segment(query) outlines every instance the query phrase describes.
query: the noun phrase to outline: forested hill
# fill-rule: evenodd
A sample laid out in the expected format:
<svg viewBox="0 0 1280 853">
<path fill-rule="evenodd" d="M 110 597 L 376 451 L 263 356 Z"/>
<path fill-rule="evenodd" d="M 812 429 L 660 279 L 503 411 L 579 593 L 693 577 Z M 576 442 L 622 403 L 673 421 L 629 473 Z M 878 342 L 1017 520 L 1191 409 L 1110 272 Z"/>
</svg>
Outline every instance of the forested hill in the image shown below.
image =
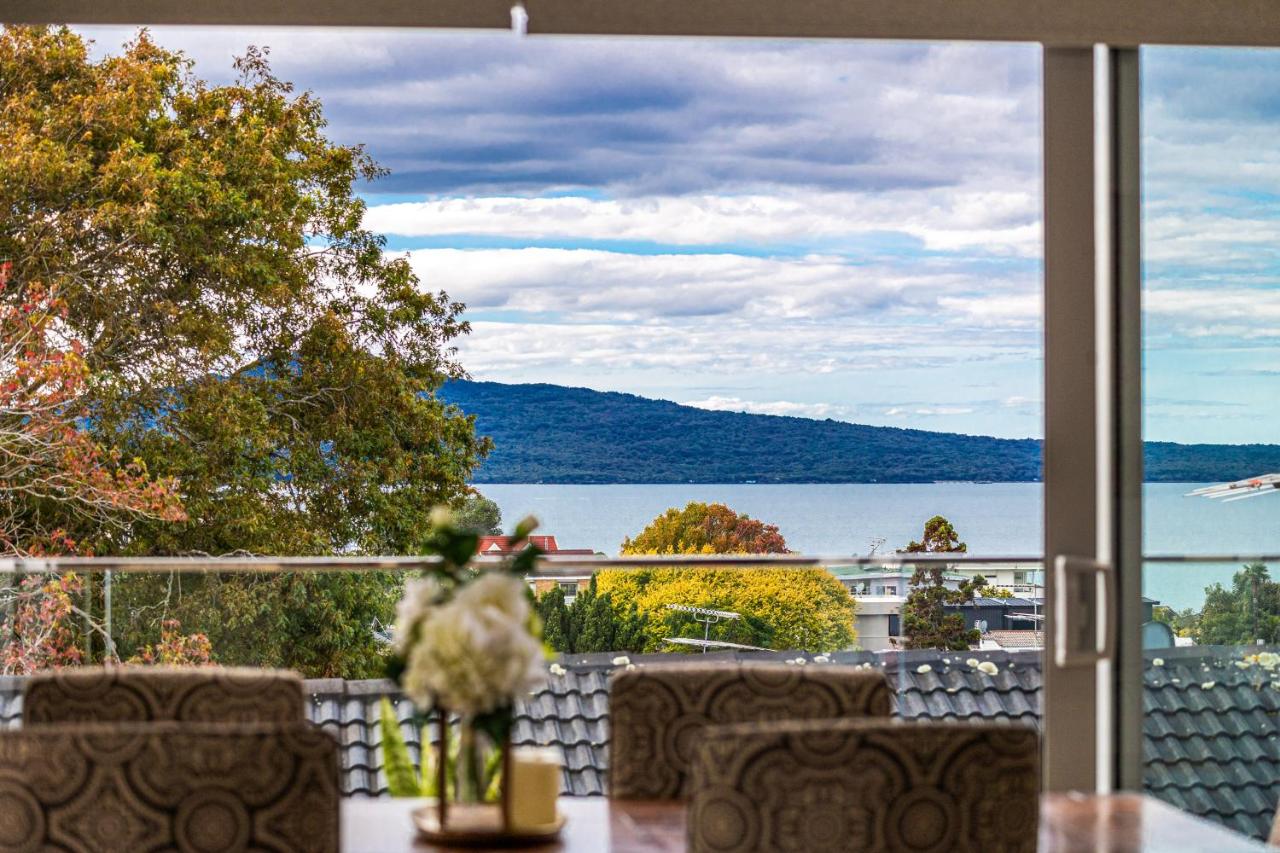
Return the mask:
<svg viewBox="0 0 1280 853">
<path fill-rule="evenodd" d="M 457 381 L 447 384 L 439 395 L 477 418 L 478 433 L 493 437 L 495 449 L 473 478 L 477 483 L 671 483 L 676 482 L 759 483 L 907 483 L 945 481 L 1038 481 L 1041 477 L 1041 442 L 860 425 L 840 421 L 713 411 L 630 395 L 543 384 L 514 385 L 486 382 Z M 1220 481 L 1280 470 L 1280 445 L 1187 445 L 1152 443 L 1147 445 L 1148 481 Z"/>
</svg>

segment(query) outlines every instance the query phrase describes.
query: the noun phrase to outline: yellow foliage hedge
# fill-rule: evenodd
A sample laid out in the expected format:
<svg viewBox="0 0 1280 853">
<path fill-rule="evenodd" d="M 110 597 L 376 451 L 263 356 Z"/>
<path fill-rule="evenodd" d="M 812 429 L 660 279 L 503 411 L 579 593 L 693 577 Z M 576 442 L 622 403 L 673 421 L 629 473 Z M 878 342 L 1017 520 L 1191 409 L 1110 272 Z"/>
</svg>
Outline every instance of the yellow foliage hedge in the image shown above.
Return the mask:
<svg viewBox="0 0 1280 853">
<path fill-rule="evenodd" d="M 856 602 L 835 576 L 821 568 L 726 569 L 676 567 L 640 570 L 606 569 L 596 575 L 599 593 L 611 593 L 615 607 L 628 608 L 634 600 L 640 613 L 649 617 L 647 651 L 657 651 L 665 648 L 667 604 L 679 604 L 731 611 L 763 621 L 773 629 L 772 648 L 779 650 L 801 650 L 813 652 L 831 652 L 855 647 L 857 638 L 854 622 Z"/>
</svg>

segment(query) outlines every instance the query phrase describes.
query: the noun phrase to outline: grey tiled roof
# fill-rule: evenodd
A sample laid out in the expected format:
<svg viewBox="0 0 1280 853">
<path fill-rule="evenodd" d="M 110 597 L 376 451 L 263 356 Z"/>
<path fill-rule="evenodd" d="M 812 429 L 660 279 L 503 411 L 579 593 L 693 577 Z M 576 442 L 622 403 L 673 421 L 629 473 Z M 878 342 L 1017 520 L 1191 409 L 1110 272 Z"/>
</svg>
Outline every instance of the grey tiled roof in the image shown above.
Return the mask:
<svg viewBox="0 0 1280 853">
<path fill-rule="evenodd" d="M 1149 652 L 1144 667 L 1144 785 L 1149 792 L 1176 806 L 1255 837 L 1264 838 L 1269 834 L 1280 792 L 1280 667 L 1240 666 L 1244 652 L 1238 647 L 1190 647 Z M 1261 648 L 1247 652 L 1275 651 Z"/>
<path fill-rule="evenodd" d="M 564 677 L 551 677 L 547 686 L 518 704 L 512 741 L 520 745 L 561 746 L 564 751 L 563 792 L 579 795 L 598 795 L 604 791 L 605 746 L 607 742 L 607 674 L 612 665 L 606 660 L 592 666 L 576 667 Z M 420 764 L 423 732 L 415 721 L 415 709 L 390 681 L 347 681 L 332 679 L 305 681 L 311 719 L 336 735 L 342 747 L 343 792 L 349 795 L 378 796 L 388 792 L 381 751 L 380 703 L 383 697 L 391 699 L 413 762 Z M 436 743 L 435 725 L 426 726 L 429 743 Z"/>
<path fill-rule="evenodd" d="M 883 667 L 895 688 L 900 714 L 909 717 L 950 718 L 982 717 L 1036 721 L 1038 717 L 1040 683 L 1037 652 L 1000 652 L 962 653 L 921 652 L 841 653 L 831 656 L 834 662 Z M 565 675 L 551 676 L 546 686 L 518 703 L 513 738 L 518 745 L 562 746 L 564 753 L 563 792 L 581 796 L 604 794 L 608 754 L 608 677 L 615 654 L 574 655 L 563 660 Z M 335 733 L 343 746 L 344 792 L 355 795 L 381 795 L 387 792 L 380 751 L 379 704 L 383 696 L 391 696 L 414 761 L 420 758 L 422 735 L 413 722 L 413 706 L 398 696 L 390 681 L 306 681 L 312 719 Z M 795 659 L 798 653 L 710 653 L 705 658 L 725 660 Z M 991 661 L 999 667 L 996 676 L 984 675 L 963 662 L 969 657 Z M 671 660 L 670 655 L 631 656 L 635 664 Z"/>
<path fill-rule="evenodd" d="M 1239 648 L 1195 647 L 1148 653 L 1144 676 L 1144 734 L 1145 788 L 1178 807 L 1258 838 L 1267 836 L 1280 794 L 1280 667 L 1237 666 L 1243 654 Z M 1041 652 L 1034 650 L 971 652 L 910 651 L 831 654 L 831 661 L 883 668 L 894 689 L 898 711 L 903 717 L 941 719 L 996 718 L 1038 723 L 1041 704 Z M 614 654 L 571 656 L 561 661 L 567 671 L 518 704 L 514 735 L 516 743 L 561 746 L 566 756 L 561 789 L 579 796 L 604 793 L 608 756 L 608 678 Z M 378 705 L 383 696 L 391 696 L 413 759 L 420 759 L 421 735 L 413 721 L 413 709 L 389 681 L 344 681 L 335 679 L 307 681 L 309 718 L 333 732 L 342 745 L 343 791 L 354 796 L 385 795 Z M 22 678 L 0 678 L 0 728 L 20 724 Z M 737 653 L 708 653 L 706 660 L 796 659 L 797 653 Z M 970 659 L 994 664 L 995 674 L 982 673 L 968 664 Z M 631 656 L 638 666 L 670 656 Z"/>
</svg>

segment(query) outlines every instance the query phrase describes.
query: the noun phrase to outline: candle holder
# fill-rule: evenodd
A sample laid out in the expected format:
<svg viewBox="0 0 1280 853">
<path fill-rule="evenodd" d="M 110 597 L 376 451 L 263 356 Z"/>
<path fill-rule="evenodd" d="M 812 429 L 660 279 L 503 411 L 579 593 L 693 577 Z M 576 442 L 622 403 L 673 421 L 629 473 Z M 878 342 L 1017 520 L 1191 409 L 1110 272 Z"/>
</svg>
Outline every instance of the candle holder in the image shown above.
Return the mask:
<svg viewBox="0 0 1280 853">
<path fill-rule="evenodd" d="M 546 823 L 519 822 L 516 818 L 513 780 L 515 761 L 509 732 L 503 743 L 497 745 L 501 750 L 501 775 L 498 803 L 483 802 L 483 791 L 479 802 L 451 802 L 448 796 L 448 754 L 449 732 L 448 715 L 440 710 L 435 717 L 438 728 L 436 771 L 437 797 L 411 814 L 422 839 L 431 843 L 461 847 L 514 847 L 547 843 L 557 838 L 565 822 L 564 816 L 557 811 L 553 820 Z M 464 758 L 459 755 L 458 768 L 461 774 Z M 459 778 L 455 790 L 461 792 L 463 786 Z"/>
</svg>

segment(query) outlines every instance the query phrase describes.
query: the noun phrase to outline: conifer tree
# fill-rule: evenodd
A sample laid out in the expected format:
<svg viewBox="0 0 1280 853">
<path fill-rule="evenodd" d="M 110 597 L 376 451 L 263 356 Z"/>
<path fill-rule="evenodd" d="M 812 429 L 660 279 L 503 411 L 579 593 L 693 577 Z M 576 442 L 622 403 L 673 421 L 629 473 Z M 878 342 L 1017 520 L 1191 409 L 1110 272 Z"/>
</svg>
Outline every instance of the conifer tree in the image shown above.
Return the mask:
<svg viewBox="0 0 1280 853">
<path fill-rule="evenodd" d="M 945 581 L 945 567 L 939 564 L 917 565 L 910 582 L 911 590 L 901 610 L 902 629 L 908 649 L 941 649 L 963 651 L 980 641 L 980 631 L 966 628 L 964 614 L 947 610 L 947 606 L 961 605 L 972 602 L 984 579 L 976 578 L 962 582 L 958 589 L 947 589 Z M 927 521 L 920 541 L 913 541 L 904 549 L 904 553 L 966 553 L 968 545 L 960 540 L 952 524 L 938 514 Z"/>
</svg>

